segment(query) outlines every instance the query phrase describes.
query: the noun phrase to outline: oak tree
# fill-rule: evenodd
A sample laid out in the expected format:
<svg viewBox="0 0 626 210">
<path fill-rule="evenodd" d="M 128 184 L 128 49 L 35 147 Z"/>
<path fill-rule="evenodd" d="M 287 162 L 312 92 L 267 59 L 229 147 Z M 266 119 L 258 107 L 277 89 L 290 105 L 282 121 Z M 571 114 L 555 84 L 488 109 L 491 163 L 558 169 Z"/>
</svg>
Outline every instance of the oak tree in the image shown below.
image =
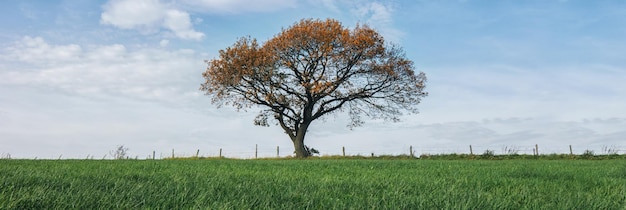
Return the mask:
<svg viewBox="0 0 626 210">
<path fill-rule="evenodd" d="M 362 116 L 378 119 L 398 121 L 400 115 L 417 113 L 417 106 L 427 94 L 424 90 L 427 76 L 422 72 L 416 73 L 412 62 L 408 59 L 400 47 L 386 43 L 379 33 L 366 25 L 358 25 L 351 29 L 343 26 L 336 20 L 303 19 L 262 44 L 252 37 L 242 37 L 231 46 L 219 51 L 219 58 L 207 62 L 208 66 L 202 77 L 206 79 L 200 89 L 213 98 L 211 102 L 218 106 L 231 105 L 239 110 L 257 106 L 263 109 L 254 120 L 255 125 L 268 126 L 268 121 L 274 120 L 290 138 L 294 145 L 296 157 L 309 157 L 304 141 L 308 129 L 312 122 L 332 113 L 347 111 L 351 120 L 349 127 L 359 126 L 363 124 Z"/>
</svg>

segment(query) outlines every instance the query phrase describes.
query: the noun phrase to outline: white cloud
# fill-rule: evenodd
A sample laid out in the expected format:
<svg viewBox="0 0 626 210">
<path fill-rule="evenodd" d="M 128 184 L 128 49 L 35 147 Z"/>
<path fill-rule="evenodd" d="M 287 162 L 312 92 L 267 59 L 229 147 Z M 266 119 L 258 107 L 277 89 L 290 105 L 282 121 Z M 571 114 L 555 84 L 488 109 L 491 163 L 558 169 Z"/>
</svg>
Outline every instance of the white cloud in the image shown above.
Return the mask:
<svg viewBox="0 0 626 210">
<path fill-rule="evenodd" d="M 124 59 L 126 55 L 127 51 L 126 47 L 122 45 L 118 44 L 113 44 L 115 45 L 99 46 L 95 47 L 89 51 L 87 52 L 85 56 L 90 60 L 97 60 L 109 62 L 116 61 L 120 61 Z"/>
<path fill-rule="evenodd" d="M 174 32 L 176 36 L 185 39 L 199 40 L 203 38 L 205 34 L 193 30 L 190 20 L 189 13 L 183 12 L 176 10 L 168 10 L 165 14 L 165 18 L 162 26 Z"/>
<path fill-rule="evenodd" d="M 377 29 L 386 39 L 396 43 L 400 42 L 404 34 L 404 33 L 393 26 L 393 17 L 394 7 L 390 3 L 372 2 L 357 2 L 352 5 L 352 9 L 350 10 L 353 14 L 358 19 Z"/>
<path fill-rule="evenodd" d="M 157 0 L 113 0 L 106 3 L 103 7 L 103 12 L 101 15 L 101 23 L 111 25 L 125 29 L 131 29 L 139 27 L 158 27 L 163 19 L 164 18 L 165 6 Z"/>
<path fill-rule="evenodd" d="M 394 9 L 390 6 L 386 5 L 376 2 L 369 2 L 358 6 L 354 9 L 354 13 L 359 17 L 366 18 L 367 22 L 371 24 L 388 24 L 392 22 L 392 18 L 391 15 Z"/>
<path fill-rule="evenodd" d="M 100 20 L 101 24 L 113 26 L 124 29 L 135 29 L 145 33 L 154 33 L 160 31 L 160 29 L 166 29 L 174 33 L 176 37 L 189 40 L 200 40 L 206 35 L 194 29 L 189 13 L 181 9 L 182 8 L 189 10 L 202 12 L 225 13 L 262 12 L 267 12 L 296 7 L 296 1 L 290 0 L 255 1 L 235 0 L 214 0 L 170 2 L 163 2 L 159 0 L 111 0 L 102 6 L 103 10 Z M 199 18 L 195 18 L 194 22 L 199 23 L 203 20 Z"/>
<path fill-rule="evenodd" d="M 442 121 L 473 121 L 486 118 L 511 117 L 521 117 L 548 118 L 571 121 L 597 117 L 603 118 L 620 117 L 626 117 L 619 107 L 626 103 L 626 86 L 621 79 L 626 77 L 626 71 L 616 71 L 614 67 L 610 67 L 590 64 L 573 66 L 550 66 L 527 68 L 499 65 L 467 66 L 463 67 L 457 66 L 450 68 L 429 68 L 428 73 L 429 81 L 427 85 L 427 90 L 430 94 L 421 104 L 422 118 L 433 119 L 438 119 Z"/>
<path fill-rule="evenodd" d="M 169 42 L 169 40 L 165 39 L 164 39 L 160 41 L 159 44 L 161 47 L 165 47 L 168 46 Z"/>
<path fill-rule="evenodd" d="M 101 15 L 101 24 L 110 25 L 124 29 L 138 29 L 147 32 L 152 32 L 160 28 L 164 28 L 173 32 L 180 39 L 199 40 L 203 38 L 204 34 L 194 30 L 188 13 L 187 12 L 172 8 L 171 4 L 166 4 L 162 3 L 158 0 L 112 0 L 103 5 L 103 11 Z"/>
<path fill-rule="evenodd" d="M 82 48 L 78 45 L 73 44 L 67 45 L 50 45 L 44 41 L 41 37 L 35 37 L 25 36 L 19 42 L 12 46 L 6 49 L 9 53 L 9 57 L 22 61 L 29 62 L 38 63 L 46 61 L 65 61 L 76 60 L 82 52 Z"/>
<path fill-rule="evenodd" d="M 181 149 L 188 148 L 179 145 L 178 140 L 197 141 L 197 137 L 189 137 L 189 131 L 207 126 L 218 126 L 223 120 L 213 123 L 212 119 L 219 115 L 205 116 L 205 110 L 196 107 L 206 107 L 209 103 L 208 98 L 202 97 L 198 90 L 199 85 L 202 81 L 201 73 L 205 67 L 199 54 L 191 50 L 169 50 L 138 47 L 128 47 L 120 44 L 87 46 L 52 44 L 40 37 L 25 37 L 1 51 L 0 62 L 4 65 L 0 70 L 0 123 L 0 144 L 8 146 L 2 148 L 2 153 L 10 153 L 16 157 L 56 158 L 59 154 L 63 154 L 63 158 L 83 158 L 89 154 L 101 157 L 118 144 L 128 145 L 134 153 L 143 157 L 153 150 L 165 151 L 173 148 Z M 48 54 L 75 48 L 83 49 L 78 53 L 73 53 L 70 60 L 64 56 L 52 56 Z M 207 142 L 192 145 L 196 149 Z M 48 55 L 38 59 L 43 54 Z"/>
<path fill-rule="evenodd" d="M 164 102 L 173 102 L 177 100 L 184 100 L 185 92 L 196 92 L 201 80 L 200 73 L 204 69 L 202 59 L 192 50 L 177 50 L 171 51 L 156 49 L 141 48 L 130 50 L 119 44 L 84 47 L 77 45 L 53 45 L 46 42 L 40 37 L 26 37 L 6 49 L 8 53 L 4 59 L 8 66 L 0 72 L 0 77 L 6 78 L 0 81 L 0 85 L 27 86 L 46 86 L 66 93 L 91 97 L 100 97 L 108 95 L 127 97 L 140 100 L 154 100 Z"/>
</svg>

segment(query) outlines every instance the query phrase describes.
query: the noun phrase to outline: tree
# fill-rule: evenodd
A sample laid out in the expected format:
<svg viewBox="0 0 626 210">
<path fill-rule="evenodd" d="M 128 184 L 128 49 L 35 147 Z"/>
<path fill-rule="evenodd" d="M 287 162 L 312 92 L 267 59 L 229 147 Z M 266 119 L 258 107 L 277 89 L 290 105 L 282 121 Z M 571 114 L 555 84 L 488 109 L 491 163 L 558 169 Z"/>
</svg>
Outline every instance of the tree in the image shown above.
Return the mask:
<svg viewBox="0 0 626 210">
<path fill-rule="evenodd" d="M 415 73 L 412 61 L 408 60 L 400 47 L 387 44 L 379 33 L 366 25 L 357 25 L 354 29 L 345 28 L 336 20 L 303 19 L 262 44 L 249 37 L 242 37 L 230 47 L 219 51 L 219 58 L 207 62 L 208 66 L 202 77 L 206 79 L 200 89 L 212 98 L 212 103 L 218 106 L 231 105 L 239 110 L 258 106 L 263 108 L 254 120 L 255 125 L 268 126 L 268 120 L 275 120 L 290 138 L 294 145 L 296 157 L 309 157 L 304 141 L 307 131 L 312 122 L 329 114 L 347 110 L 351 120 L 348 126 L 352 128 L 363 124 L 362 115 L 375 119 L 398 121 L 400 116 L 407 113 L 417 113 L 417 106 L 423 97 L 428 95 L 424 92 L 426 77 L 424 73 Z"/>
</svg>

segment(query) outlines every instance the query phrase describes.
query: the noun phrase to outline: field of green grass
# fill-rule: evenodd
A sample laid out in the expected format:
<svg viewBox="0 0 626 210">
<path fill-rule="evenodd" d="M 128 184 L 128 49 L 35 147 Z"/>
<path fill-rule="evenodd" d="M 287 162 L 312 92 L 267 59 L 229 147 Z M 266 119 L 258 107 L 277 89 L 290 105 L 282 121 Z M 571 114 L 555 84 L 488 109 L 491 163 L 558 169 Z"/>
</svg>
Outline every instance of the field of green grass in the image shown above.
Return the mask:
<svg viewBox="0 0 626 210">
<path fill-rule="evenodd" d="M 626 161 L 622 160 L 390 160 L 326 159 L 294 160 L 247 160 L 205 159 L 196 160 L 0 160 L 0 209 L 232 209 L 626 209 Z"/>
</svg>

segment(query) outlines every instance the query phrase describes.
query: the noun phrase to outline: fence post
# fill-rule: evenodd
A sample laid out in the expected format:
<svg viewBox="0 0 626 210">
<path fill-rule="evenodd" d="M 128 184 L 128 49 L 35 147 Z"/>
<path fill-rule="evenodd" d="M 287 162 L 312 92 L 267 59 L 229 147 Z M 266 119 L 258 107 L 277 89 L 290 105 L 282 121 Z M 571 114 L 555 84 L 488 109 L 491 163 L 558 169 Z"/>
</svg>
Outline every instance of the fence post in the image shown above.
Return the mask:
<svg viewBox="0 0 626 210">
<path fill-rule="evenodd" d="M 194 157 L 198 158 L 199 156 L 199 149 L 197 149 L 196 156 Z"/>
<path fill-rule="evenodd" d="M 414 157 L 412 144 L 410 147 L 410 156 L 413 157 Z"/>
<path fill-rule="evenodd" d="M 219 151 L 219 158 L 222 158 L 222 148 L 220 148 Z"/>
<path fill-rule="evenodd" d="M 172 149 L 172 159 L 174 159 L 175 158 L 174 149 Z"/>
<path fill-rule="evenodd" d="M 278 158 L 279 156 L 280 158 L 279 151 L 279 147 L 278 145 L 276 149 L 277 153 L 276 152 Z"/>
<path fill-rule="evenodd" d="M 342 154 L 345 158 L 345 146 L 342 146 Z"/>
<path fill-rule="evenodd" d="M 255 144 L 255 159 L 258 158 L 258 144 Z"/>
<path fill-rule="evenodd" d="M 573 155 L 572 147 L 573 146 L 569 145 L 570 153 L 570 155 Z"/>
<path fill-rule="evenodd" d="M 473 155 L 473 152 L 472 145 L 469 145 L 470 151 L 470 155 Z"/>
<path fill-rule="evenodd" d="M 538 148 L 538 144 L 536 144 L 535 147 L 536 155 L 539 156 Z"/>
<path fill-rule="evenodd" d="M 155 160 L 155 151 L 153 149 L 152 159 Z"/>
</svg>

